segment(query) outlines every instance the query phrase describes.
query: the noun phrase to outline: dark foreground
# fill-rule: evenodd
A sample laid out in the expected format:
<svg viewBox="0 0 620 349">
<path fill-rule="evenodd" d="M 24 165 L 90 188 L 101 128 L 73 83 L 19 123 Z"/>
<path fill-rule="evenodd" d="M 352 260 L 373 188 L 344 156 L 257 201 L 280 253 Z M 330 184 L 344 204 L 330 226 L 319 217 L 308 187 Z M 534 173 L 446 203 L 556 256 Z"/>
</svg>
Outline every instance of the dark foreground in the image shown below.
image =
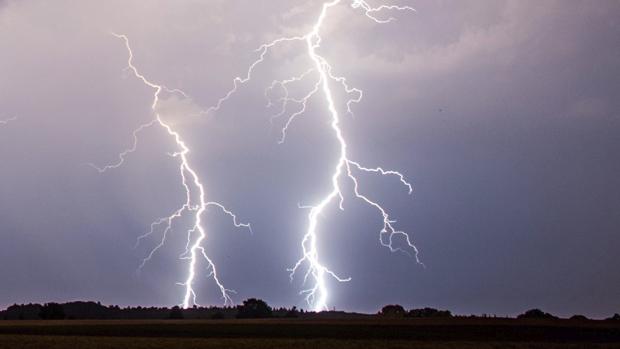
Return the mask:
<svg viewBox="0 0 620 349">
<path fill-rule="evenodd" d="M 620 348 L 620 324 L 598 321 L 545 320 L 479 319 L 456 318 L 452 319 L 389 319 L 373 318 L 360 320 L 319 320 L 299 319 L 241 320 L 76 320 L 50 321 L 0 321 L 0 348 L 219 348 L 233 349 L 239 348 L 484 348 Z"/>
</svg>

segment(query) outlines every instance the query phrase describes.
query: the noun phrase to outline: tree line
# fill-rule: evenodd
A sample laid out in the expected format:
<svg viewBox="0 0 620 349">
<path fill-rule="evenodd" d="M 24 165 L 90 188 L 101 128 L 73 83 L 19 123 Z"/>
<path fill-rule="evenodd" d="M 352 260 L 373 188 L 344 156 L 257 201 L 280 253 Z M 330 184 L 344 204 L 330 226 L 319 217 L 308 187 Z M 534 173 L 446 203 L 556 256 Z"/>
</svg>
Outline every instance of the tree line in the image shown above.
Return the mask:
<svg viewBox="0 0 620 349">
<path fill-rule="evenodd" d="M 413 309 L 406 311 L 403 306 L 396 304 L 384 306 L 378 313 L 378 315 L 386 317 L 398 317 L 421 318 L 447 318 L 456 317 L 448 310 L 439 310 L 427 307 L 425 308 Z M 538 319 L 557 320 L 561 318 L 538 309 L 530 309 L 521 314 L 516 317 L 518 319 Z M 574 315 L 567 319 L 572 320 L 582 320 L 580 321 L 590 320 L 585 315 Z M 483 318 L 495 318 L 496 316 L 492 316 L 485 314 L 481 315 L 459 316 L 457 317 Z M 620 314 L 615 314 L 604 321 L 615 321 L 620 322 Z"/>
<path fill-rule="evenodd" d="M 187 309 L 183 309 L 177 306 L 171 308 L 165 307 L 126 307 L 122 308 L 116 305 L 106 306 L 98 302 L 88 302 L 80 301 L 64 303 L 26 304 L 15 304 L 0 312 L 0 319 L 7 320 L 33 320 L 40 319 L 49 320 L 72 319 L 221 319 L 288 318 L 361 318 L 375 316 L 390 318 L 448 318 L 457 317 L 447 310 L 440 310 L 428 307 L 406 310 L 403 306 L 396 304 L 386 305 L 375 315 L 351 313 L 333 311 L 316 313 L 294 308 L 272 308 L 263 299 L 249 298 L 238 306 L 222 307 L 203 307 L 195 306 Z M 517 316 L 518 319 L 560 319 L 539 309 L 531 309 Z M 605 320 L 620 322 L 620 314 L 615 314 Z M 589 320 L 584 315 L 573 315 L 570 320 Z M 469 317 L 477 317 L 488 318 L 488 315 L 476 316 L 471 314 Z"/>
<path fill-rule="evenodd" d="M 85 301 L 70 302 L 61 304 L 57 303 L 33 304 L 15 304 L 0 312 L 0 319 L 6 320 L 67 319 L 189 319 L 216 319 L 241 318 L 297 317 L 305 312 L 294 307 L 289 309 L 285 308 L 272 308 L 263 300 L 252 298 L 244 301 L 241 305 L 230 307 L 202 307 L 196 306 L 186 309 L 175 306 L 171 308 L 167 307 L 120 307 L 116 305 L 106 306 L 99 302 Z"/>
</svg>

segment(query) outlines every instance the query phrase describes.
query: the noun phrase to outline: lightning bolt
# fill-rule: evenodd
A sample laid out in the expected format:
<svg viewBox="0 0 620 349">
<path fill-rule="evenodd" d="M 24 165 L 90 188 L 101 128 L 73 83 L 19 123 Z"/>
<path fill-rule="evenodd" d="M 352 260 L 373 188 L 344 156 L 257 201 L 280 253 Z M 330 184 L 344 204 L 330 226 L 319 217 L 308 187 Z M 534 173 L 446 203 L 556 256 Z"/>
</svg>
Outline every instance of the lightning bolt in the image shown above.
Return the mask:
<svg viewBox="0 0 620 349">
<path fill-rule="evenodd" d="M 349 96 L 346 102 L 347 113 L 352 114 L 352 106 L 362 101 L 363 91 L 350 86 L 346 78 L 335 75 L 327 59 L 318 53 L 322 40 L 320 34 L 329 10 L 343 3 L 349 3 L 352 9 L 361 10 L 366 17 L 376 23 L 383 24 L 395 21 L 394 17 L 381 17 L 385 11 L 416 11 L 412 7 L 391 5 L 370 6 L 365 0 L 344 1 L 340 0 L 332 0 L 322 4 L 321 11 L 309 32 L 299 36 L 281 37 L 262 45 L 256 50 L 258 57 L 249 67 L 245 75 L 233 79 L 233 87 L 213 106 L 204 111 L 204 113 L 216 112 L 233 96 L 240 86 L 251 80 L 254 71 L 265 59 L 270 50 L 277 46 L 293 43 L 302 43 L 306 49 L 306 54 L 313 64 L 300 74 L 284 80 L 275 80 L 265 91 L 269 107 L 280 104 L 279 112 L 271 117 L 271 122 L 278 118 L 286 116 L 279 143 L 284 143 L 289 128 L 297 118 L 304 114 L 307 104 L 313 97 L 321 95 L 326 103 L 331 121 L 330 125 L 339 144 L 339 156 L 331 178 L 331 190 L 316 204 L 308 207 L 308 227 L 301 242 L 302 256 L 288 271 L 291 281 L 303 265 L 307 268 L 303 278 L 303 285 L 312 277 L 314 285 L 301 291 L 310 307 L 317 311 L 328 310 L 328 293 L 326 278 L 330 277 L 339 282 L 351 281 L 350 277 L 341 277 L 320 262 L 318 242 L 319 218 L 330 205 L 337 201 L 340 209 L 344 209 L 344 195 L 340 183 L 347 178 L 353 185 L 353 195 L 378 211 L 382 220 L 382 227 L 379 234 L 379 243 L 393 252 L 402 252 L 410 255 L 411 250 L 417 263 L 424 266 L 418 257 L 419 251 L 407 233 L 396 228 L 386 209 L 361 192 L 356 174 L 362 173 L 396 177 L 411 195 L 413 188 L 402 173 L 377 167 L 367 167 L 348 157 L 348 146 L 341 125 L 341 117 L 335 102 L 332 85 L 338 86 Z M 310 78 L 314 78 L 312 88 L 300 98 L 290 97 L 288 86 Z M 399 237 L 405 242 L 403 247 L 397 246 L 395 240 Z M 282 97 L 273 99 L 276 88 L 282 93 Z M 289 105 L 295 105 L 297 110 L 289 113 Z"/>
<path fill-rule="evenodd" d="M 163 228 L 160 241 L 143 260 L 138 270 L 141 270 L 157 251 L 165 245 L 168 233 L 172 230 L 173 222 L 187 213 L 193 215 L 193 224 L 187 231 L 187 242 L 185 250 L 180 256 L 181 260 L 189 260 L 187 276 L 184 282 L 178 284 L 185 287 L 182 304 L 185 309 L 193 305 L 198 305 L 194 288 L 199 260 L 203 259 L 207 265 L 207 276 L 213 279 L 220 292 L 225 305 L 232 305 L 233 301 L 229 294 L 235 291 L 226 288 L 218 277 L 217 268 L 203 246 L 207 236 L 206 232 L 202 224 L 202 217 L 208 207 L 215 207 L 231 218 L 234 227 L 251 229 L 249 224 L 239 222 L 236 215 L 218 202 L 206 200 L 205 188 L 197 173 L 190 164 L 189 157 L 190 149 L 183 139 L 179 132 L 174 129 L 172 125 L 164 120 L 157 110 L 162 92 L 180 95 L 188 99 L 187 94 L 178 89 L 170 89 L 165 86 L 152 82 L 139 72 L 133 64 L 133 53 L 127 36 L 119 34 L 111 33 L 117 38 L 123 40 L 128 54 L 127 69 L 139 80 L 154 91 L 151 108 L 154 115 L 154 119 L 137 127 L 132 133 L 133 139 L 131 146 L 120 153 L 116 162 L 102 167 L 92 164 L 88 164 L 101 173 L 121 167 L 128 156 L 137 150 L 140 134 L 151 127 L 159 127 L 174 141 L 177 149 L 171 156 L 178 159 L 181 181 L 186 195 L 186 199 L 182 206 L 168 216 L 158 219 L 151 224 L 148 232 L 138 237 L 136 241 L 136 247 L 145 238 L 154 234 L 159 226 Z"/>
<path fill-rule="evenodd" d="M 17 117 L 11 117 L 7 119 L 0 120 L 0 126 L 3 126 L 8 124 L 12 122 L 17 120 Z"/>
</svg>

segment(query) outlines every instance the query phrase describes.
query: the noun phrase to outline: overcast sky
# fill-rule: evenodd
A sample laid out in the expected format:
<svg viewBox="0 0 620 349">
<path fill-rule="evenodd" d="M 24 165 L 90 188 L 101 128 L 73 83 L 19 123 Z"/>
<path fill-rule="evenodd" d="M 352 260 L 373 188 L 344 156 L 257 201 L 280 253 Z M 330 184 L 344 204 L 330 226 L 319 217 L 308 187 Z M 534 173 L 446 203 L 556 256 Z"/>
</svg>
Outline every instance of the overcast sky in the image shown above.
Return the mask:
<svg viewBox="0 0 620 349">
<path fill-rule="evenodd" d="M 339 284 L 329 280 L 330 304 L 338 309 L 373 312 L 388 303 L 446 308 L 458 313 L 514 315 L 534 306 L 559 315 L 607 316 L 620 311 L 620 36 L 619 1 L 487 0 L 402 0 L 417 9 L 417 13 L 385 13 L 398 20 L 380 26 L 343 2 L 326 20 L 321 51 L 337 73 L 364 92 L 364 100 L 341 122 L 353 160 L 402 171 L 415 187 L 411 196 L 392 178 L 359 176 L 364 190 L 388 209 L 399 228 L 410 233 L 426 269 L 404 254 L 393 254 L 378 243 L 381 218 L 376 211 L 346 194 L 344 213 L 333 204 L 320 219 L 319 242 L 322 260 L 341 276 L 351 276 L 352 282 Z M 307 212 L 297 205 L 317 203 L 330 189 L 330 178 L 338 153 L 325 102 L 318 97 L 309 103 L 308 112 L 291 126 L 285 144 L 277 144 L 282 119 L 272 124 L 268 120 L 276 110 L 265 107 L 264 87 L 306 67 L 303 47 L 288 45 L 269 55 L 254 77 L 217 114 L 197 118 L 191 112 L 213 105 L 257 56 L 254 48 L 279 36 L 304 34 L 314 22 L 323 1 L 278 0 L 262 1 L 138 1 L 0 0 L 0 119 L 18 118 L 0 128 L 0 308 L 13 303 L 82 300 L 124 305 L 172 305 L 181 303 L 187 262 L 177 259 L 186 239 L 182 220 L 171 234 L 168 247 L 161 249 L 139 275 L 135 271 L 157 239 L 147 239 L 135 250 L 135 238 L 147 231 L 151 222 L 175 210 L 185 200 L 176 160 L 166 154 L 176 149 L 164 132 L 155 128 L 142 133 L 137 151 L 128 157 L 125 166 L 101 175 L 84 163 L 106 164 L 116 161 L 118 153 L 131 145 L 131 130 L 153 118 L 150 108 L 152 91 L 126 71 L 127 51 L 109 31 L 126 34 L 131 41 L 137 67 L 152 81 L 184 90 L 192 99 L 167 99 L 167 114 L 191 148 L 190 160 L 206 187 L 209 198 L 221 202 L 253 225 L 253 234 L 233 227 L 222 213 L 209 209 L 204 218 L 209 237 L 206 248 L 218 267 L 221 281 L 236 292 L 235 301 L 258 296 L 273 305 L 305 307 L 299 278 L 290 284 L 287 271 L 300 256 Z M 200 304 L 221 304 L 213 283 L 203 272 L 196 286 Z"/>
</svg>

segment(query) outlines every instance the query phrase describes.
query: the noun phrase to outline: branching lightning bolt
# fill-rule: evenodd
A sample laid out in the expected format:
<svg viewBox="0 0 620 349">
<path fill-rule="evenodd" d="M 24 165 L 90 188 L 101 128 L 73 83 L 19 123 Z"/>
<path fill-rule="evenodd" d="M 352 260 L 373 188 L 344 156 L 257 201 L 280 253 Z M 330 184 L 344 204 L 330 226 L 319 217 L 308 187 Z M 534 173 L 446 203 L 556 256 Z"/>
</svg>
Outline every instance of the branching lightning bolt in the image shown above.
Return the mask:
<svg viewBox="0 0 620 349">
<path fill-rule="evenodd" d="M 207 254 L 203 245 L 207 237 L 206 232 L 202 224 L 202 217 L 208 207 L 214 207 L 231 217 L 234 227 L 251 229 L 249 224 L 239 222 L 236 215 L 220 203 L 206 200 L 205 188 L 196 172 L 191 166 L 188 157 L 191 150 L 171 124 L 166 122 L 157 111 L 161 92 L 181 95 L 187 99 L 188 95 L 178 89 L 170 89 L 165 86 L 152 82 L 139 72 L 133 64 L 133 53 L 127 36 L 113 33 L 111 34 L 124 41 L 128 54 L 127 69 L 145 85 L 154 90 L 151 108 L 155 116 L 153 120 L 141 125 L 133 131 L 133 141 L 130 147 L 119 154 L 117 162 L 101 167 L 92 164 L 88 164 L 101 173 L 121 167 L 124 163 L 127 156 L 137 150 L 140 133 L 154 126 L 160 127 L 175 142 L 177 149 L 171 156 L 179 160 L 179 172 L 186 195 L 186 200 L 184 204 L 169 216 L 158 219 L 151 224 L 148 232 L 138 237 L 136 243 L 136 248 L 141 240 L 155 233 L 158 227 L 163 227 L 160 241 L 142 261 L 139 270 L 144 266 L 165 243 L 174 221 L 187 213 L 193 214 L 193 225 L 187 232 L 187 242 L 186 247 L 180 258 L 189 261 L 188 273 L 184 282 L 180 283 L 185 289 L 182 305 L 185 309 L 196 304 L 196 293 L 193 286 L 196 280 L 198 261 L 202 258 L 207 264 L 208 272 L 207 276 L 212 278 L 219 289 L 225 305 L 232 305 L 233 301 L 229 295 L 235 291 L 227 289 L 219 279 L 216 267 L 213 261 Z"/>
<path fill-rule="evenodd" d="M 12 117 L 5 119 L 1 119 L 0 122 L 0 126 L 3 126 L 8 124 L 12 122 L 17 120 L 17 117 Z"/>
<path fill-rule="evenodd" d="M 318 53 L 322 40 L 320 33 L 329 9 L 346 2 L 354 9 L 362 10 L 366 17 L 378 24 L 388 23 L 396 19 L 392 17 L 383 18 L 379 16 L 385 11 L 416 11 L 410 6 L 382 5 L 373 7 L 363 0 L 332 0 L 322 4 L 321 11 L 310 32 L 300 36 L 282 37 L 261 46 L 256 50 L 259 56 L 249 67 L 245 76 L 235 78 L 231 89 L 212 107 L 204 111 L 204 113 L 216 112 L 238 90 L 239 86 L 251 80 L 254 70 L 265 61 L 267 54 L 272 48 L 287 43 L 303 43 L 306 48 L 308 57 L 313 65 L 299 75 L 283 80 L 275 80 L 265 91 L 269 107 L 279 104 L 279 112 L 272 117 L 271 121 L 287 115 L 290 105 L 297 105 L 297 110 L 289 113 L 281 130 L 280 144 L 284 142 L 289 128 L 296 118 L 304 114 L 308 102 L 315 96 L 321 94 L 326 102 L 331 120 L 331 127 L 338 141 L 339 147 L 339 156 L 331 179 L 332 189 L 318 204 L 307 207 L 310 211 L 308 215 L 308 227 L 301 244 L 303 255 L 292 268 L 289 269 L 291 281 L 299 269 L 306 265 L 307 269 L 303 278 L 304 285 L 310 277 L 315 281 L 313 286 L 300 292 L 315 311 L 327 310 L 328 292 L 325 279 L 329 276 L 341 283 L 351 280 L 340 276 L 322 264 L 319 257 L 318 238 L 318 219 L 329 205 L 338 200 L 340 210 L 344 209 L 343 203 L 344 197 L 340 184 L 341 180 L 347 178 L 353 183 L 353 195 L 377 210 L 382 218 L 383 226 L 379 235 L 379 243 L 393 252 L 399 251 L 409 254 L 408 250 L 412 251 L 416 261 L 423 266 L 418 256 L 418 250 L 408 234 L 395 228 L 395 222 L 381 205 L 361 192 L 355 172 L 376 174 L 396 177 L 407 189 L 410 195 L 413 189 L 411 185 L 400 172 L 376 167 L 367 167 L 349 158 L 347 143 L 340 125 L 340 115 L 335 102 L 331 84 L 339 85 L 349 96 L 346 105 L 348 114 L 352 114 L 352 105 L 361 102 L 363 94 L 361 90 L 350 86 L 345 78 L 335 75 L 331 66 L 325 58 Z M 290 97 L 288 86 L 311 77 L 315 78 L 313 88 L 300 98 Z M 397 236 L 403 238 L 406 247 L 397 247 L 394 240 Z M 283 96 L 274 100 L 271 96 L 277 87 L 282 92 Z"/>
</svg>

